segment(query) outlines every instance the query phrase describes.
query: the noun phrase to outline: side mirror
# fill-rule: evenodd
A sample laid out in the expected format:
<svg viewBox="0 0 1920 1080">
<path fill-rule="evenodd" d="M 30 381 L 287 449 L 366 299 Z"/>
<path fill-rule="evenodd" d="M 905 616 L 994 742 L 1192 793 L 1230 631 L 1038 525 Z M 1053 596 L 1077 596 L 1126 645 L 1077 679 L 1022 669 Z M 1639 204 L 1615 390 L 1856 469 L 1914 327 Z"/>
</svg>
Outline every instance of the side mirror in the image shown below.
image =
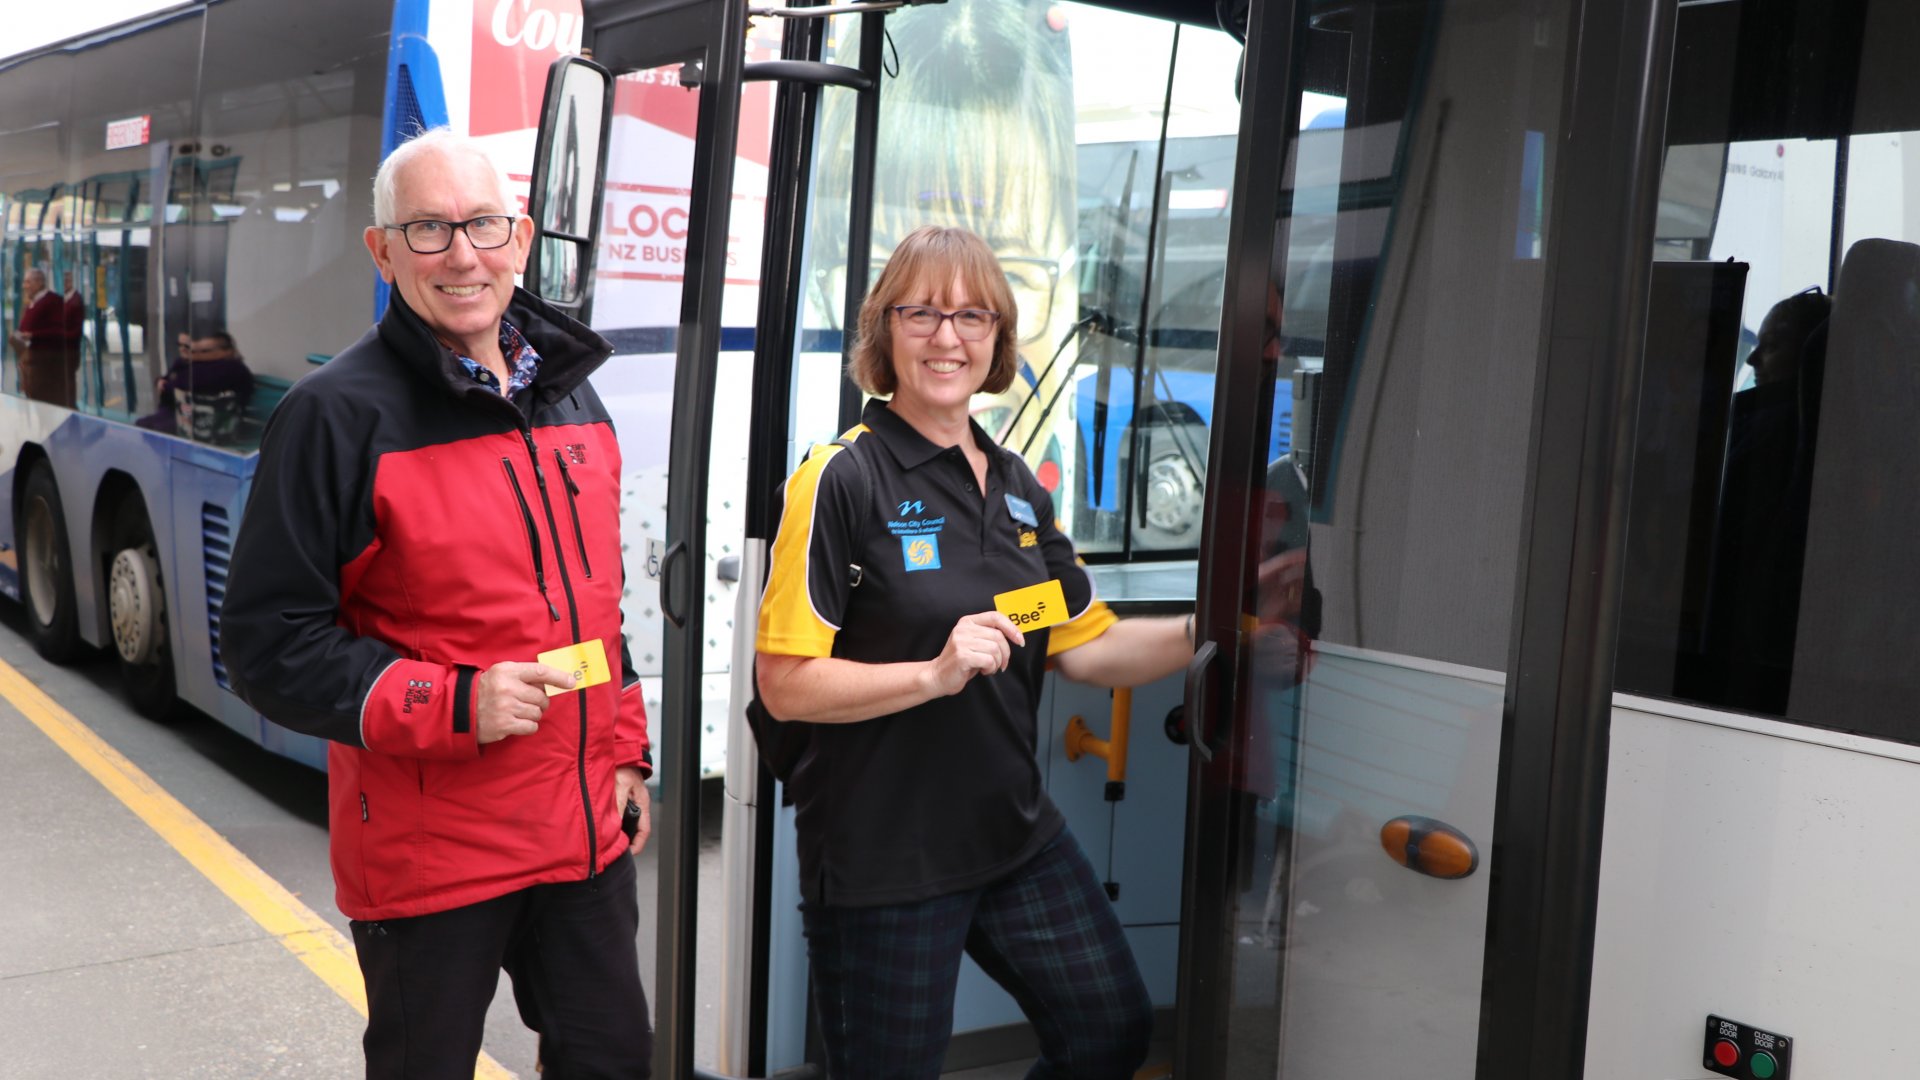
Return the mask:
<svg viewBox="0 0 1920 1080">
<path fill-rule="evenodd" d="M 575 56 L 557 58 L 549 70 L 534 161 L 528 212 L 536 228 L 525 278 L 527 289 L 585 323 L 590 318 L 595 250 L 598 242 L 614 79 L 601 65 Z"/>
</svg>

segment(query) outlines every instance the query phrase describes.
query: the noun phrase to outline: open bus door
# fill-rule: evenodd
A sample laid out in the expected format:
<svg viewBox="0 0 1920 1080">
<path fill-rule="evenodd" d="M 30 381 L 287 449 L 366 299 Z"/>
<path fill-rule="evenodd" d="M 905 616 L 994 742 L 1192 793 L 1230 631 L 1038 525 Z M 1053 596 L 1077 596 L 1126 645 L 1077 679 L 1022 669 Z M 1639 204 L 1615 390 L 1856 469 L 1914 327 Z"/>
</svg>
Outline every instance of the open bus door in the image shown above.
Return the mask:
<svg viewBox="0 0 1920 1080">
<path fill-rule="evenodd" d="M 657 565 L 665 629 L 662 707 L 652 719 L 659 747 L 655 840 L 659 863 L 655 1075 L 666 1078 L 715 1076 L 693 1065 L 693 1035 L 703 646 L 707 640 L 697 574 L 704 561 L 722 293 L 729 279 L 727 244 L 743 81 L 780 82 L 769 178 L 763 266 L 733 270 L 762 275 L 750 429 L 746 535 L 738 593 L 749 623 L 762 586 L 767 542 L 776 524 L 771 495 L 787 464 L 793 329 L 805 286 L 799 272 L 811 151 L 810 124 L 821 85 L 843 86 L 861 93 L 855 161 L 851 234 L 864 250 L 878 114 L 881 19 L 908 0 L 872 0 L 856 7 L 869 29 L 859 68 L 820 63 L 825 17 L 848 9 L 829 5 L 756 11 L 794 20 L 779 61 L 745 62 L 746 5 L 715 0 L 586 0 L 584 43 L 593 60 L 563 56 L 550 69 L 527 209 L 537 228 L 525 281 L 529 289 L 586 322 L 593 315 L 603 226 L 616 187 L 607 174 L 619 168 L 623 81 L 694 97 L 683 194 L 678 306 L 670 348 L 674 363 L 665 550 Z M 729 757 L 727 942 L 720 1068 L 755 1076 L 766 1070 L 768 990 L 769 847 L 774 818 L 772 780 L 761 768 L 741 712 L 751 690 L 751 633 L 736 636 Z M 864 260 L 846 285 L 849 326 L 866 289 Z M 841 395 L 843 416 L 857 416 L 859 392 L 848 382 Z M 804 1078 L 804 1067 L 781 1075 Z"/>
<path fill-rule="evenodd" d="M 551 69 L 528 205 L 537 229 L 526 279 L 528 287 L 582 317 L 591 315 L 604 188 L 617 117 L 616 77 L 638 73 L 654 87 L 671 87 L 694 117 L 694 148 L 679 189 L 686 192 L 677 317 L 670 317 L 673 382 L 666 547 L 658 568 L 662 613 L 665 618 L 662 709 L 650 721 L 661 732 L 654 837 L 659 863 L 657 946 L 655 1075 L 668 1079 L 693 1076 L 693 988 L 702 656 L 705 626 L 695 575 L 707 543 L 705 509 L 727 234 L 744 39 L 745 5 L 709 0 L 666 2 L 643 0 L 587 0 L 584 43 L 598 63 L 564 57 Z"/>
<path fill-rule="evenodd" d="M 1436 4 L 1279 2 L 1252 8 L 1197 600 L 1198 652 L 1187 677 L 1192 757 L 1174 1074 L 1183 1077 L 1579 1077 L 1584 1067 L 1607 761 L 1606 742 L 1628 472 L 1674 6 L 1659 0 L 1483 3 L 1470 18 Z M 1315 360 L 1307 460 L 1266 460 L 1289 361 Z M 1333 155 L 1309 154 L 1302 113 L 1314 94 L 1344 103 Z M 1293 356 L 1302 328 L 1284 324 L 1303 307 L 1327 312 L 1317 358 Z M 1310 543 L 1315 627 L 1305 643 L 1300 559 Z M 1324 297 L 1284 295 L 1317 283 Z"/>
</svg>

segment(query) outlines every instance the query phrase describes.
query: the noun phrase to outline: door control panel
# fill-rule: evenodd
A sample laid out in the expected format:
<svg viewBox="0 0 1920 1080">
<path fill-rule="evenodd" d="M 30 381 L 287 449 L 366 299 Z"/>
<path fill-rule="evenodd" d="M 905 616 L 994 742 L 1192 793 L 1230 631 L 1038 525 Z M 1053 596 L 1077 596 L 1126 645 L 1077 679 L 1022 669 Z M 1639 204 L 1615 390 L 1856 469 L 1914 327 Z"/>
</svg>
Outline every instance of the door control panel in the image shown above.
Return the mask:
<svg viewBox="0 0 1920 1080">
<path fill-rule="evenodd" d="M 1709 1015 L 1706 1020 L 1703 1059 L 1705 1067 L 1714 1073 L 1743 1080 L 1789 1080 L 1793 1041 L 1788 1037 L 1715 1015 Z"/>
</svg>

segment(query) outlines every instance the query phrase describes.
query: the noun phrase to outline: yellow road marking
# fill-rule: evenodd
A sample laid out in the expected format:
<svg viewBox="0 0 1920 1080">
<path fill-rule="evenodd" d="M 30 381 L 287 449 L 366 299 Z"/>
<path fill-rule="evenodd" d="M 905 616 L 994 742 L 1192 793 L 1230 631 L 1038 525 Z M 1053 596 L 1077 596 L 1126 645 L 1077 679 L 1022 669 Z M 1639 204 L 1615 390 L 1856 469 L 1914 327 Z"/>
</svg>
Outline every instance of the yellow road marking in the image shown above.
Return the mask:
<svg viewBox="0 0 1920 1080">
<path fill-rule="evenodd" d="M 0 695 L 154 830 L 223 893 L 362 1015 L 368 1014 L 363 983 L 351 942 L 230 844 L 148 776 L 14 668 L 0 660 Z M 483 1052 L 476 1063 L 475 1080 L 515 1080 L 515 1075 Z"/>
</svg>

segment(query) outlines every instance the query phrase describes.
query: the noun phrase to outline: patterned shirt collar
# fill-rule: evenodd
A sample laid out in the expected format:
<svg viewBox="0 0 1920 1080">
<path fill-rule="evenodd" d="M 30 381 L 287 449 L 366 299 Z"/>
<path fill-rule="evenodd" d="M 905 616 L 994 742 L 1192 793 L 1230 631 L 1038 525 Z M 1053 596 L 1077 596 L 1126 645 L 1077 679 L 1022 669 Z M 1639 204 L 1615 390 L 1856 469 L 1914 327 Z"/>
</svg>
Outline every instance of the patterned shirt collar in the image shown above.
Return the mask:
<svg viewBox="0 0 1920 1080">
<path fill-rule="evenodd" d="M 503 317 L 499 339 L 502 355 L 507 358 L 510 374 L 507 386 L 502 390 L 496 375 L 473 359 L 455 352 L 456 357 L 471 378 L 483 386 L 496 391 L 511 399 L 533 382 L 538 372 L 542 358 L 511 323 Z"/>
</svg>

